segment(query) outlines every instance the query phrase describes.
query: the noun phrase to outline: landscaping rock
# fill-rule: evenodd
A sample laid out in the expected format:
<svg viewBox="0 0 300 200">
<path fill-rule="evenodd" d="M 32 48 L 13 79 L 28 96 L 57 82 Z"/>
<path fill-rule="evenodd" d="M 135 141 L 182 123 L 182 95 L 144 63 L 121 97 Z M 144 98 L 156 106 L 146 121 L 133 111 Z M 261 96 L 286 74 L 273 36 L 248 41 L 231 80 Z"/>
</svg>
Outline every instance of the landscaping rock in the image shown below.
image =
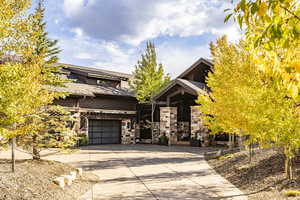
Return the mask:
<svg viewBox="0 0 300 200">
<path fill-rule="evenodd" d="M 68 175 L 64 175 L 61 177 L 63 177 L 66 185 L 70 186 L 71 185 L 73 181 L 72 176 Z"/>
<path fill-rule="evenodd" d="M 65 185 L 65 178 L 63 177 L 58 177 L 54 179 L 53 182 L 54 183 L 63 189 L 64 189 Z"/>
<path fill-rule="evenodd" d="M 76 174 L 77 175 L 76 171 L 71 171 L 70 174 L 71 178 L 72 176 L 72 180 L 73 182 L 76 178 Z"/>
<path fill-rule="evenodd" d="M 82 172 L 83 172 L 82 168 L 76 168 L 76 171 L 79 176 L 82 176 Z"/>
</svg>

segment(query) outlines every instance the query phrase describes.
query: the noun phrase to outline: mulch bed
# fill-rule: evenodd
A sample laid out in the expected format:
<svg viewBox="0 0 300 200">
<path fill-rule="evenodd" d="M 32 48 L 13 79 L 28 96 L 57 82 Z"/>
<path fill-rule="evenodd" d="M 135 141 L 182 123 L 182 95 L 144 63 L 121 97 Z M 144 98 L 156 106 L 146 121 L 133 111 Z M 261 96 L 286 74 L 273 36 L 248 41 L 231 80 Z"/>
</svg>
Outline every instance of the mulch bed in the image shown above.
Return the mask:
<svg viewBox="0 0 300 200">
<path fill-rule="evenodd" d="M 77 199 L 83 194 L 90 189 L 92 185 L 98 181 L 98 177 L 91 173 L 86 173 L 84 172 L 82 177 L 75 180 L 71 186 L 67 186 L 63 189 L 53 183 L 52 181 L 55 177 L 71 173 L 69 172 L 75 170 L 68 165 L 59 162 L 53 161 L 42 160 L 38 161 L 30 160 L 21 160 L 17 161 L 16 166 L 16 172 L 14 173 L 11 172 L 11 165 L 9 160 L 0 160 L 0 200 L 35 200 L 39 199 L 46 200 L 61 200 L 70 200 Z"/>
<path fill-rule="evenodd" d="M 245 151 L 234 153 L 227 156 L 212 159 L 207 157 L 206 158 L 210 166 L 229 181 L 248 195 L 249 200 L 259 200 L 263 199 L 270 200 L 296 199 L 300 199 L 300 198 L 288 198 L 283 195 L 283 191 L 290 189 L 300 190 L 300 166 L 299 162 L 295 162 L 295 166 L 296 170 L 295 175 L 295 181 L 288 181 L 284 172 L 284 157 L 282 153 L 273 149 L 255 149 L 251 163 L 249 163 L 249 153 Z"/>
</svg>

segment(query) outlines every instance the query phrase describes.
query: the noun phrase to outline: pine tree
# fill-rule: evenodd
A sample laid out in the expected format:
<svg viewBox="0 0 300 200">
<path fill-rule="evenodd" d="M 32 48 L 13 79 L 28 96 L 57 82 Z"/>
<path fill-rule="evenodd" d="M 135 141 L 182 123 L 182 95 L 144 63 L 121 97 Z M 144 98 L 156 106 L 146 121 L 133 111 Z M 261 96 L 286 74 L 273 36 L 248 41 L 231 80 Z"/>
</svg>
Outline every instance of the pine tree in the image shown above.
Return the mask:
<svg viewBox="0 0 300 200">
<path fill-rule="evenodd" d="M 45 79 L 41 72 L 41 67 L 44 63 L 44 60 L 39 56 L 35 55 L 33 49 L 33 44 L 40 33 L 33 31 L 33 26 L 34 20 L 28 15 L 28 11 L 31 5 L 31 0 L 13 0 L 11 1 L 1 1 L 0 8 L 1 9 L 0 16 L 0 29 L 1 27 L 0 40 L 1 45 L 0 54 L 1 58 L 0 71 L 0 111 L 1 115 L 0 122 L 0 134 L 3 140 L 12 141 L 12 146 L 14 146 L 15 137 L 24 133 L 19 131 L 20 124 L 24 123 L 29 116 L 36 112 L 36 110 L 50 103 L 52 98 L 50 99 L 47 91 L 41 81 Z M 14 161 L 14 149 L 12 149 L 12 172 L 15 168 Z"/>
<path fill-rule="evenodd" d="M 40 159 L 40 151 L 46 148 L 54 147 L 63 149 L 70 146 L 74 145 L 76 139 L 75 134 L 70 125 L 74 119 L 71 116 L 70 112 L 65 111 L 63 107 L 56 105 L 50 105 L 54 99 L 64 97 L 64 93 L 57 92 L 52 88 L 58 86 L 62 86 L 69 81 L 61 76 L 61 66 L 57 65 L 58 59 L 58 55 L 61 51 L 57 46 L 57 40 L 51 40 L 48 38 L 48 34 L 45 30 L 46 24 L 43 20 L 45 10 L 41 1 L 39 1 L 38 5 L 32 17 L 34 21 L 34 30 L 39 33 L 33 46 L 34 48 L 34 55 L 41 57 L 44 61 L 43 65 L 39 66 L 41 70 L 40 74 L 43 78 L 40 84 L 44 85 L 49 99 L 49 102 L 35 111 L 32 115 L 27 117 L 26 121 L 22 124 L 20 124 L 20 129 L 25 134 L 20 135 L 17 141 L 18 145 L 31 151 L 34 159 Z"/>
<path fill-rule="evenodd" d="M 146 50 L 144 54 L 142 54 L 141 58 L 135 67 L 134 75 L 134 79 L 130 84 L 134 92 L 136 98 L 138 99 L 139 103 L 150 103 L 153 97 L 161 91 L 161 89 L 165 87 L 170 81 L 170 75 L 164 75 L 164 69 L 162 64 L 158 64 L 157 61 L 156 53 L 154 44 L 151 42 L 147 42 Z"/>
</svg>

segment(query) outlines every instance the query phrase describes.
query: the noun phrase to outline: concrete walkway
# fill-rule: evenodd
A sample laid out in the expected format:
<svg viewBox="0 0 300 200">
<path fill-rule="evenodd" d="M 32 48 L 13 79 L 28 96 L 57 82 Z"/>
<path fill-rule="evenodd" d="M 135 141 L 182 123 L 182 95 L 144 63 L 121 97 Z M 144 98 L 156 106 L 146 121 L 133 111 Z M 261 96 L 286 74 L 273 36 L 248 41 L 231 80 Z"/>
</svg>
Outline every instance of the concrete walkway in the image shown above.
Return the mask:
<svg viewBox="0 0 300 200">
<path fill-rule="evenodd" d="M 132 200 L 168 200 L 197 200 L 222 200 L 220 199 L 245 200 L 248 198 L 239 190 L 212 170 L 204 159 L 203 154 L 199 148 L 185 147 L 169 147 L 150 145 L 104 145 L 102 146 L 91 146 L 84 148 L 79 152 L 67 155 L 58 155 L 48 156 L 47 159 L 55 160 L 68 163 L 77 167 L 81 167 L 94 173 L 100 177 L 100 181 L 94 185 L 93 189 L 82 196 L 81 200 L 87 200 L 91 199 L 98 200 L 117 200 L 121 199 Z"/>
</svg>

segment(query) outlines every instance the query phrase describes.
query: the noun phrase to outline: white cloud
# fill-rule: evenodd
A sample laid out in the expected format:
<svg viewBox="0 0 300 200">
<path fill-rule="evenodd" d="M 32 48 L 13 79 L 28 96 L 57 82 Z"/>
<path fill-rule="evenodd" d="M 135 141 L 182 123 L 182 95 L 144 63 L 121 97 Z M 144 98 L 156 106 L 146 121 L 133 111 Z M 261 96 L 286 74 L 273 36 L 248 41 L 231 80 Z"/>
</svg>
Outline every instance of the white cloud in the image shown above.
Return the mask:
<svg viewBox="0 0 300 200">
<path fill-rule="evenodd" d="M 165 71 L 171 75 L 174 79 L 177 76 L 189 67 L 201 57 L 205 58 L 209 58 L 210 54 L 209 48 L 208 45 L 200 45 L 192 47 L 188 47 L 179 45 L 175 45 L 170 43 L 164 43 L 157 47 L 157 51 L 159 62 L 160 60 L 165 68 Z"/>
<path fill-rule="evenodd" d="M 71 21 L 73 27 L 80 28 L 88 35 L 94 38 L 105 40 L 109 40 L 116 41 L 120 40 L 136 46 L 143 41 L 164 35 L 185 37 L 199 35 L 206 33 L 219 34 L 234 30 L 232 23 L 224 24 L 225 13 L 222 11 L 226 8 L 231 7 L 230 0 L 223 1 L 221 0 L 171 0 L 108 0 L 110 1 L 102 0 L 64 0 L 64 11 Z M 238 35 L 236 31 L 232 36 L 236 37 Z"/>
<path fill-rule="evenodd" d="M 84 0 L 64 0 L 64 10 L 67 16 L 71 16 L 75 13 L 78 13 L 82 8 L 84 4 Z"/>
<path fill-rule="evenodd" d="M 205 34 L 210 38 L 218 37 L 226 33 L 231 41 L 237 40 L 240 36 L 238 28 L 231 23 L 225 24 L 223 23 L 225 15 L 223 9 L 230 7 L 229 0 L 122 0 L 64 0 L 63 8 L 66 18 L 60 18 L 59 24 L 62 29 L 61 32 L 62 37 L 54 37 L 60 40 L 59 46 L 63 47 L 64 50 L 61 55 L 62 61 L 68 63 L 95 67 L 128 73 L 132 72 L 136 63 L 144 49 L 143 41 L 150 39 L 155 39 L 160 36 L 175 36 L 178 40 L 158 40 L 157 46 L 158 59 L 165 66 L 166 72 L 171 74 L 173 78 L 183 71 L 201 57 L 209 57 L 210 53 Z M 202 37 L 206 40 L 200 44 L 187 41 L 190 36 L 197 36 Z M 182 38 L 185 42 L 180 42 Z"/>
<path fill-rule="evenodd" d="M 83 30 L 81 28 L 75 27 L 77 28 L 72 28 L 70 31 L 75 34 L 75 37 L 78 38 L 83 38 L 84 34 Z"/>
<path fill-rule="evenodd" d="M 126 48 L 122 48 L 116 43 L 101 41 L 95 41 L 89 38 L 79 37 L 67 38 L 65 37 L 60 39 L 59 45 L 63 47 L 63 51 L 60 55 L 61 61 L 62 62 L 70 64 L 81 65 L 100 68 L 110 70 L 128 73 L 132 73 L 131 72 L 139 54 L 135 50 L 135 48 L 128 49 Z"/>
<path fill-rule="evenodd" d="M 134 70 L 135 65 L 140 58 L 140 54 L 144 51 L 144 45 L 137 47 L 123 48 L 116 43 L 112 42 L 97 42 L 87 38 L 60 38 L 60 46 L 64 47 L 63 52 L 60 54 L 61 62 L 72 64 L 81 65 L 100 68 L 108 70 L 130 73 Z M 165 68 L 165 72 L 170 74 L 174 78 L 186 69 L 197 60 L 201 57 L 208 58 L 210 54 L 208 45 L 187 46 L 183 44 L 177 44 L 166 42 L 161 43 L 163 44 L 157 45 L 156 50 L 157 48 L 158 61 L 163 64 Z"/>
</svg>

